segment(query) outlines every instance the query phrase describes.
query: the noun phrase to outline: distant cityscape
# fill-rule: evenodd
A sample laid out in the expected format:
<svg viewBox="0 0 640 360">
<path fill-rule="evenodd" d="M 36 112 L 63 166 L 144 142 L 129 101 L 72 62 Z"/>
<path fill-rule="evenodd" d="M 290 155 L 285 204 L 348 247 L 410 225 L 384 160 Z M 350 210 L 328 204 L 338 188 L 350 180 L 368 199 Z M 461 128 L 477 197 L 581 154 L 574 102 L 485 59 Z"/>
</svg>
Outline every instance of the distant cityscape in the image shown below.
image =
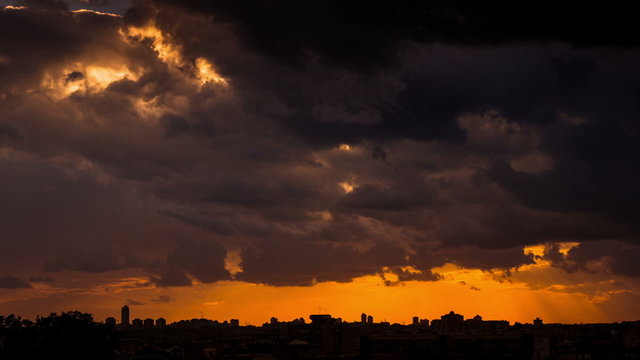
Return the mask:
<svg viewBox="0 0 640 360">
<path fill-rule="evenodd" d="M 409 358 L 446 359 L 640 359 L 640 321 L 605 324 L 545 324 L 541 318 L 534 318 L 531 323 L 510 323 L 506 320 L 485 320 L 480 314 L 468 319 L 453 311 L 431 320 L 414 316 L 408 325 L 377 322 L 372 314 L 362 313 L 359 321 L 347 322 L 327 314 L 312 314 L 308 319 L 298 318 L 291 321 L 281 321 L 274 317 L 260 326 L 249 325 L 241 326 L 238 318 L 221 321 L 199 318 L 168 323 L 164 318 L 131 319 L 130 307 L 124 305 L 121 310 L 119 322 L 115 317 L 108 317 L 104 323 L 118 335 L 119 341 L 114 353 L 116 359 L 307 359 L 405 359 Z"/>
<path fill-rule="evenodd" d="M 237 359 L 241 360 L 308 359 L 458 359 L 569 360 L 623 359 L 640 359 L 640 321 L 596 324 L 563 324 L 545 323 L 538 317 L 530 323 L 510 323 L 505 320 L 484 320 L 480 314 L 468 319 L 453 311 L 431 320 L 414 316 L 408 325 L 376 322 L 373 314 L 361 313 L 358 321 L 350 322 L 322 313 L 283 322 L 274 317 L 260 326 L 250 325 L 241 326 L 239 318 L 222 321 L 199 318 L 168 323 L 164 318 L 131 319 L 132 311 L 127 304 L 120 309 L 120 318 L 110 317 L 98 323 L 91 314 L 74 311 L 39 316 L 33 321 L 14 315 L 0 316 L 0 360 L 24 359 L 185 360 Z"/>
<path fill-rule="evenodd" d="M 438 319 L 429 320 L 414 316 L 411 320 L 411 325 L 430 329 L 438 331 L 451 332 L 456 332 L 464 330 L 490 330 L 505 329 L 511 325 L 508 320 L 483 320 L 482 316 L 478 315 L 470 319 L 464 319 L 464 316 L 451 311 L 447 314 L 443 315 Z M 124 305 L 121 309 L 119 323 L 115 317 L 106 317 L 105 324 L 116 327 L 121 330 L 134 330 L 158 328 L 167 328 L 167 320 L 161 317 L 156 319 L 148 318 L 145 319 L 135 318 L 131 320 L 131 311 L 128 305 Z M 236 327 L 240 326 L 240 319 L 234 319 L 226 320 L 222 322 L 199 318 L 201 319 L 183 320 L 168 325 L 171 327 L 201 327 L 203 324 Z M 344 322 L 341 318 L 334 318 L 327 314 L 316 314 L 309 317 L 312 323 L 318 323 L 329 322 L 339 324 Z M 281 322 L 275 317 L 271 317 L 268 323 L 263 324 L 262 326 L 284 324 L 306 324 L 305 319 L 301 317 L 289 322 Z M 362 313 L 360 316 L 360 321 L 351 324 L 375 324 L 373 315 Z M 535 318 L 531 323 L 535 326 L 539 326 L 543 325 L 543 320 L 539 318 Z M 383 321 L 376 324 L 385 325 L 391 325 L 390 322 Z"/>
</svg>

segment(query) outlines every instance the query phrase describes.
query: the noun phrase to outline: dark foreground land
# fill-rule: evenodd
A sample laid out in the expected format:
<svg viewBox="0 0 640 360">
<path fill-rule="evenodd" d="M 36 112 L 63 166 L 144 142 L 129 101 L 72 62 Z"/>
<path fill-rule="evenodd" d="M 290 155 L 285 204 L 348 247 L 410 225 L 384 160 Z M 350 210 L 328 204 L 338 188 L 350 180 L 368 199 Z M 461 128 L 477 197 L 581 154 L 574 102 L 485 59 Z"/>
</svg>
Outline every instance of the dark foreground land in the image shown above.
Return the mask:
<svg viewBox="0 0 640 360">
<path fill-rule="evenodd" d="M 465 320 L 459 315 L 451 313 L 431 322 L 417 319 L 410 325 L 366 322 L 348 323 L 327 315 L 311 315 L 311 324 L 302 319 L 286 322 L 272 321 L 262 326 L 239 326 L 238 321 L 220 322 L 203 319 L 188 320 L 166 325 L 149 322 L 132 325 L 94 322 L 91 315 L 78 312 L 68 312 L 38 318 L 34 321 L 24 320 L 12 315 L 6 317 L 0 316 L 0 359 L 146 359 L 410 359 L 640 359 L 640 322 L 576 325 L 552 324 L 510 324 L 505 321 L 484 321 L 479 317 Z"/>
</svg>

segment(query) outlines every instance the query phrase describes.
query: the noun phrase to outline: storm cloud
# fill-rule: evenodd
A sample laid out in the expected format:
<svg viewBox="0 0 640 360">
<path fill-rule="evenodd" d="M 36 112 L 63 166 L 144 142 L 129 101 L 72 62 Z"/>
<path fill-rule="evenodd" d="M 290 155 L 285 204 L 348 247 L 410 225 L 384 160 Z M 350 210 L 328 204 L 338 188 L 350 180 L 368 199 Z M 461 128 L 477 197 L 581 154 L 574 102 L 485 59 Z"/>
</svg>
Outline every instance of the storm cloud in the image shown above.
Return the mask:
<svg viewBox="0 0 640 360">
<path fill-rule="evenodd" d="M 569 6 L 547 7 L 533 3 L 526 12 L 514 7 L 401 2 L 392 7 L 381 1 L 338 2 L 162 1 L 137 1 L 118 15 L 80 9 L 62 1 L 26 1 L 0 11 L 0 249 L 19 255 L 0 265 L 0 272 L 28 276 L 35 271 L 101 273 L 131 269 L 143 270 L 155 286 L 166 287 L 235 280 L 279 286 L 308 286 L 325 281 L 348 282 L 357 277 L 391 271 L 402 281 L 438 281 L 432 269 L 447 263 L 483 270 L 516 269 L 535 260 L 521 250 L 526 246 L 550 243 L 546 256 L 555 266 L 571 271 L 592 271 L 596 260 L 610 272 L 631 277 L 640 276 L 640 268 L 631 259 L 639 240 L 640 164 L 638 37 L 632 36 L 631 12 L 584 7 L 577 16 Z M 30 287 L 18 278 L 4 276 L 0 288 Z M 562 256 L 552 244 L 565 242 L 582 243 Z M 116 10 L 109 2 L 85 2 L 100 11 Z M 229 264 L 230 253 L 239 255 L 236 272 Z M 172 299 L 157 297 L 151 303 L 167 302 Z M 591 27 L 590 16 L 602 26 Z"/>
<path fill-rule="evenodd" d="M 5 289 L 16 289 L 31 288 L 31 285 L 27 282 L 23 280 L 13 276 L 1 276 L 0 279 L 0 288 Z"/>
</svg>

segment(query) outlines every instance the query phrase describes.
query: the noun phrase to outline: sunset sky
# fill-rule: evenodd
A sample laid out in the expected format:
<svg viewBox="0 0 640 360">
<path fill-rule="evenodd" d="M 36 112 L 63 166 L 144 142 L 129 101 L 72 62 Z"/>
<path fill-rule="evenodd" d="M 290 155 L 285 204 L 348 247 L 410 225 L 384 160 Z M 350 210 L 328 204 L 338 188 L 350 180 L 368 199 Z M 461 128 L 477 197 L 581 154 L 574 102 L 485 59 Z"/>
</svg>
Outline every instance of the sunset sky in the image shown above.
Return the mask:
<svg viewBox="0 0 640 360">
<path fill-rule="evenodd" d="M 286 321 L 320 312 L 355 322 L 363 311 L 379 321 L 410 322 L 412 316 L 433 319 L 452 310 L 469 317 L 528 322 L 539 316 L 547 322 L 608 322 L 640 319 L 640 43 L 634 11 L 617 7 L 565 7 L 543 2 L 516 2 L 506 5 L 437 1 L 151 0 L 0 0 L 0 313 L 27 317 L 69 310 L 89 312 L 102 321 L 128 303 L 132 317 L 164 317 L 169 321 L 201 317 L 260 325 L 272 316 Z"/>
</svg>

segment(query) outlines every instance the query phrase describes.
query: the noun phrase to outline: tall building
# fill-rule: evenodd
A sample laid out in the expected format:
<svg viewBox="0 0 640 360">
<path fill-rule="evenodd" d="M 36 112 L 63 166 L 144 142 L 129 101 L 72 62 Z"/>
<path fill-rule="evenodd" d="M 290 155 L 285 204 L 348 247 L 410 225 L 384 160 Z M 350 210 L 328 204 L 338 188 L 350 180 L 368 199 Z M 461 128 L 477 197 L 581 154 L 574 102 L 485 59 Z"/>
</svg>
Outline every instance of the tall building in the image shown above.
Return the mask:
<svg viewBox="0 0 640 360">
<path fill-rule="evenodd" d="M 372 315 L 368 315 L 367 318 L 367 323 L 372 324 L 373 324 L 374 320 Z"/>
<path fill-rule="evenodd" d="M 481 332 L 483 331 L 485 326 L 485 322 L 483 320 L 482 316 L 478 315 L 477 315 L 471 319 L 469 319 L 465 320 L 465 327 L 466 331 L 475 332 Z"/>
<path fill-rule="evenodd" d="M 166 320 L 163 318 L 157 318 L 155 324 L 157 328 L 162 328 L 166 327 Z"/>
<path fill-rule="evenodd" d="M 441 316 L 442 324 L 445 331 L 451 332 L 455 332 L 462 331 L 464 324 L 464 316 L 454 313 L 452 310 L 450 313 L 445 315 Z"/>
<path fill-rule="evenodd" d="M 141 329 L 143 326 L 143 320 L 138 318 L 134 318 L 132 322 L 132 327 L 135 329 Z"/>
<path fill-rule="evenodd" d="M 328 314 L 313 314 L 315 315 L 310 315 L 310 321 L 311 319 L 313 325 L 326 324 L 332 323 L 335 320 Z"/>
<path fill-rule="evenodd" d="M 127 305 L 124 305 L 121 310 L 121 324 L 125 325 L 129 325 L 130 323 L 130 313 L 129 309 Z"/>
<path fill-rule="evenodd" d="M 412 319 L 412 324 L 414 325 L 418 325 L 420 321 L 420 320 L 418 316 L 414 316 Z"/>
<path fill-rule="evenodd" d="M 362 313 L 361 316 L 361 323 L 366 323 L 367 321 L 367 315 L 364 313 Z"/>
</svg>

